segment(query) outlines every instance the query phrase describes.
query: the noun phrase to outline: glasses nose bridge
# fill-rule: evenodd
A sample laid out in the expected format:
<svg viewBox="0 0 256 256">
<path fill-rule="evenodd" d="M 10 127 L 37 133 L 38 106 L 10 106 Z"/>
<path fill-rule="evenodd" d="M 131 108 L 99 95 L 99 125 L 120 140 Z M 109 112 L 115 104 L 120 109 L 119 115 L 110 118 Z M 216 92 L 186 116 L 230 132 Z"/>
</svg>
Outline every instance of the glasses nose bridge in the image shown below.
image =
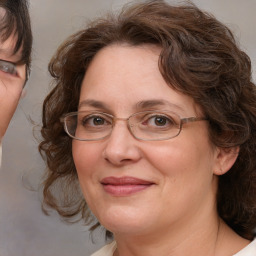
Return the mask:
<svg viewBox="0 0 256 256">
<path fill-rule="evenodd" d="M 126 118 L 117 117 L 113 117 L 113 127 L 115 125 L 116 121 L 123 121 L 127 122 L 128 125 L 129 123 L 129 121 L 130 117 Z"/>
<path fill-rule="evenodd" d="M 132 132 L 131 127 L 133 126 L 129 123 L 131 116 L 127 118 L 115 117 L 113 117 L 112 130 L 113 130 L 116 123 L 116 121 L 122 121 L 126 122 L 126 125 L 129 131 L 134 138 L 133 130 Z"/>
</svg>

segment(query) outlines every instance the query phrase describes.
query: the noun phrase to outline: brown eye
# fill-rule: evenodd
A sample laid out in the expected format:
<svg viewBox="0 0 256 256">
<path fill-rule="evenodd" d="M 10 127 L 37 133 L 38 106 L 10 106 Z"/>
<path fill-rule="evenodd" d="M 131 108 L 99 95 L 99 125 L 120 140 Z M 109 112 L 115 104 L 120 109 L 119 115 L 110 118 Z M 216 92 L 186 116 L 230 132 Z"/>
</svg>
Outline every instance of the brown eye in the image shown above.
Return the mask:
<svg viewBox="0 0 256 256">
<path fill-rule="evenodd" d="M 164 117 L 155 117 L 154 120 L 155 125 L 159 126 L 163 126 L 167 124 L 168 120 Z"/>
<path fill-rule="evenodd" d="M 99 117 L 96 117 L 92 119 L 93 124 L 96 125 L 104 125 L 105 120 L 103 118 Z"/>
<path fill-rule="evenodd" d="M 84 116 L 81 121 L 83 126 L 86 127 L 101 127 L 106 126 L 111 124 L 111 120 L 108 120 L 109 118 L 99 115 L 86 115 L 88 116 Z"/>
<path fill-rule="evenodd" d="M 156 127 L 154 128 L 160 127 L 158 128 L 165 127 L 169 127 L 169 128 L 176 125 L 175 121 L 170 117 L 168 116 L 163 115 L 159 115 L 153 114 L 155 115 L 149 115 L 151 116 L 144 117 L 142 124 L 149 127 Z"/>
</svg>

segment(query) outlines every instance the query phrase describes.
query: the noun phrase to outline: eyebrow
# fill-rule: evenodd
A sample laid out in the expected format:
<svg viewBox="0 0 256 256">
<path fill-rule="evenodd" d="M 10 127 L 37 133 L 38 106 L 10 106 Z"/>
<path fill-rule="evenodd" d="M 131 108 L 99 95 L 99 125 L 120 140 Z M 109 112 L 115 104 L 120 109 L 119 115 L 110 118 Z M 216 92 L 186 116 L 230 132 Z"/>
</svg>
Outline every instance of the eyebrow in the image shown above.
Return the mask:
<svg viewBox="0 0 256 256">
<path fill-rule="evenodd" d="M 140 109 L 146 109 L 161 106 L 166 106 L 172 109 L 174 108 L 179 110 L 184 111 L 184 109 L 180 106 L 176 104 L 170 102 L 166 100 L 160 99 L 153 99 L 151 100 L 147 100 L 138 102 L 136 105 L 137 108 Z"/>
<path fill-rule="evenodd" d="M 104 103 L 103 102 L 91 99 L 86 99 L 88 100 L 81 101 L 78 107 L 78 109 L 82 107 L 83 106 L 88 106 L 101 109 L 108 109 L 108 106 Z"/>
<path fill-rule="evenodd" d="M 144 100 L 137 103 L 135 108 L 138 110 L 148 109 L 163 106 L 167 106 L 168 108 L 175 109 L 179 110 L 184 112 L 184 109 L 180 106 L 178 105 L 162 99 L 153 99 L 149 100 Z M 84 106 L 94 107 L 94 108 L 110 110 L 110 109 L 107 104 L 103 103 L 103 102 L 91 99 L 86 99 L 88 100 L 81 101 L 78 107 L 78 109 Z"/>
</svg>

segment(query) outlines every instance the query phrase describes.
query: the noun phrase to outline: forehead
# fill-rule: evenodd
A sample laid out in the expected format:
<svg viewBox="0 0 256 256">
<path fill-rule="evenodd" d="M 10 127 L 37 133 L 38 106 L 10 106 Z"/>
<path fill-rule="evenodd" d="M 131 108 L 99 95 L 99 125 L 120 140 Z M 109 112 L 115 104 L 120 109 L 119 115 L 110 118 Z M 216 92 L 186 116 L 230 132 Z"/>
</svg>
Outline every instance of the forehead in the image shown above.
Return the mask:
<svg viewBox="0 0 256 256">
<path fill-rule="evenodd" d="M 114 45 L 102 49 L 94 58 L 88 68 L 82 83 L 80 98 L 80 107 L 82 102 L 95 102 L 100 103 L 110 109 L 126 110 L 128 109 L 137 110 L 137 107 L 145 104 L 139 104 L 142 102 L 150 103 L 150 107 L 146 104 L 146 109 L 152 107 L 152 101 L 157 106 L 164 108 L 170 105 L 179 107 L 179 109 L 189 109 L 183 114 L 190 114 L 189 111 L 194 109 L 194 102 L 192 98 L 183 94 L 179 93 L 166 83 L 159 69 L 158 62 L 161 49 L 157 47 L 148 45 L 140 46 Z"/>
<path fill-rule="evenodd" d="M 0 7 L 0 22 L 1 22 L 6 13 L 5 7 L 4 9 L 1 5 Z"/>
<path fill-rule="evenodd" d="M 6 12 L 6 10 L 2 7 L 0 7 L 0 29 L 1 27 L 0 34 L 0 58 L 3 59 L 15 62 L 17 62 L 21 59 L 22 55 L 22 47 L 16 52 L 15 53 L 15 49 L 18 37 L 17 36 L 15 33 L 16 31 L 14 26 L 13 30 L 13 33 L 10 33 L 10 36 L 7 38 L 5 38 L 5 35 L 7 31 L 9 33 L 8 29 L 10 29 L 6 23 L 6 22 L 4 19 Z"/>
<path fill-rule="evenodd" d="M 0 58 L 6 60 L 8 60 L 14 62 L 18 62 L 22 57 L 22 48 L 21 48 L 16 52 L 14 51 L 17 40 L 17 38 L 16 36 L 12 34 L 11 36 L 4 41 L 2 40 L 0 40 Z"/>
<path fill-rule="evenodd" d="M 118 45 L 110 45 L 100 50 L 92 60 L 85 74 L 84 80 L 82 85 L 88 89 L 95 91 L 96 87 L 101 87 L 101 90 L 108 91 L 114 87 L 116 91 L 124 86 L 127 88 L 136 87 L 141 87 L 144 85 L 153 83 L 153 78 L 163 80 L 158 68 L 158 62 L 160 50 L 147 45 L 140 46 Z"/>
<path fill-rule="evenodd" d="M 102 76 L 108 76 L 108 78 L 113 78 L 117 77 L 124 78 L 129 78 L 127 82 L 131 79 L 131 75 L 141 78 L 147 79 L 147 77 L 142 74 L 148 72 L 152 74 L 152 72 L 160 74 L 158 63 L 161 48 L 154 45 L 146 45 L 133 46 L 125 44 L 114 44 L 105 47 L 98 52 L 94 57 L 91 62 L 85 74 L 85 78 L 91 78 L 96 81 L 97 80 L 102 80 Z M 123 72 L 122 76 L 119 75 Z M 99 75 L 95 75 L 96 72 Z"/>
</svg>

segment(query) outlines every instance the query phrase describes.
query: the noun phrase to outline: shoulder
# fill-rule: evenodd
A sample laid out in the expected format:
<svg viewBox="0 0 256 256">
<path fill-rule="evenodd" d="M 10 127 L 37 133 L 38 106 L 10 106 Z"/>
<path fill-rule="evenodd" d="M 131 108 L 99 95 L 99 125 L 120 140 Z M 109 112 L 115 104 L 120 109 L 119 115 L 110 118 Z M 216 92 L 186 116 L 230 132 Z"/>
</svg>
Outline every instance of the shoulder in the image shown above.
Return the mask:
<svg viewBox="0 0 256 256">
<path fill-rule="evenodd" d="M 96 252 L 91 255 L 92 256 L 113 256 L 113 254 L 116 248 L 116 242 L 114 241 L 111 243 L 106 245 Z"/>
<path fill-rule="evenodd" d="M 256 255 L 256 239 L 254 240 L 247 246 L 239 252 L 234 255 L 235 256 L 249 256 Z"/>
</svg>

